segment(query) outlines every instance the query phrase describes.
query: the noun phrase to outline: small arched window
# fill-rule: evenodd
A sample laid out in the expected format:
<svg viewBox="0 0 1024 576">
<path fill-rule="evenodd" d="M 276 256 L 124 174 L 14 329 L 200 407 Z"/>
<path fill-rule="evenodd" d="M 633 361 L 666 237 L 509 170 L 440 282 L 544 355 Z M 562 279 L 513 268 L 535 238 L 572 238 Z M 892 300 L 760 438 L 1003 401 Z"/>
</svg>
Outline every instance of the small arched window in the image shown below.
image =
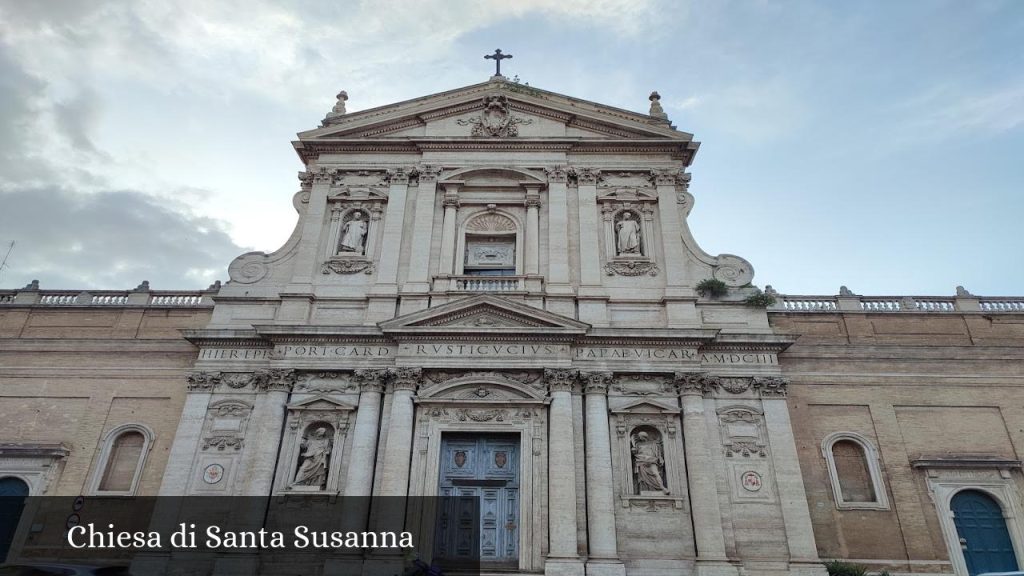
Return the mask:
<svg viewBox="0 0 1024 576">
<path fill-rule="evenodd" d="M 888 509 L 888 503 L 876 449 L 868 439 L 858 434 L 850 432 L 838 432 L 827 437 L 822 444 L 822 449 L 827 465 L 837 508 L 842 509 Z"/>
<path fill-rule="evenodd" d="M 153 435 L 149 429 L 138 425 L 124 425 L 108 432 L 103 443 L 100 461 L 93 480 L 94 492 L 98 494 L 131 495 L 135 493 Z"/>
</svg>

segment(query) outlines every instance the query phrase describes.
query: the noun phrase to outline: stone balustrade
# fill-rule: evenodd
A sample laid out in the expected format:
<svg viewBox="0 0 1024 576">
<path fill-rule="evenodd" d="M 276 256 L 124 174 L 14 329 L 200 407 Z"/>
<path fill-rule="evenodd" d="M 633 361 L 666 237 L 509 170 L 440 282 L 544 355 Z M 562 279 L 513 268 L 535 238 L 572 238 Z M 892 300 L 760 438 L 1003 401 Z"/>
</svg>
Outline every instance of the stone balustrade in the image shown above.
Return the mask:
<svg viewBox="0 0 1024 576">
<path fill-rule="evenodd" d="M 434 290 L 440 291 L 465 293 L 469 292 L 476 293 L 538 292 L 543 290 L 543 281 L 541 277 L 520 275 L 514 276 L 488 276 L 466 275 L 453 275 L 434 277 Z"/>
<path fill-rule="evenodd" d="M 920 296 L 863 296 L 851 294 L 843 294 L 835 296 L 800 295 L 789 295 L 774 293 L 777 303 L 768 310 L 773 311 L 798 312 L 864 312 L 897 313 L 906 312 L 947 313 L 970 312 L 1003 313 L 1024 313 L 1024 297 L 986 297 L 965 293 L 952 297 Z"/>
<path fill-rule="evenodd" d="M 213 306 L 212 296 L 217 293 L 217 289 L 201 291 L 151 291 L 147 290 L 121 291 L 98 290 L 94 291 L 41 290 L 37 288 L 27 288 L 20 290 L 0 290 L 0 307 L 15 306 L 76 307 L 122 307 L 131 306 L 187 308 L 207 308 Z"/>
</svg>

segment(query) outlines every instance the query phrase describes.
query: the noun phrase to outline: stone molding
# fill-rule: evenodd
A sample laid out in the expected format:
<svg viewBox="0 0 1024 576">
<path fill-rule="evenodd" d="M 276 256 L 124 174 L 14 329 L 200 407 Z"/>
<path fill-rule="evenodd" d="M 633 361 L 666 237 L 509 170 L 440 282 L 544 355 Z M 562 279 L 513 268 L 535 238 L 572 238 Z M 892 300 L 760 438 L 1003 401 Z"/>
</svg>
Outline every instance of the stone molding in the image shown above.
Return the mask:
<svg viewBox="0 0 1024 576">
<path fill-rule="evenodd" d="M 187 388 L 188 392 L 212 392 L 222 387 L 238 390 L 249 388 L 258 392 L 281 391 L 290 392 L 296 381 L 296 371 L 292 369 L 266 369 L 252 372 L 242 372 L 234 373 L 198 371 L 186 374 Z"/>
</svg>

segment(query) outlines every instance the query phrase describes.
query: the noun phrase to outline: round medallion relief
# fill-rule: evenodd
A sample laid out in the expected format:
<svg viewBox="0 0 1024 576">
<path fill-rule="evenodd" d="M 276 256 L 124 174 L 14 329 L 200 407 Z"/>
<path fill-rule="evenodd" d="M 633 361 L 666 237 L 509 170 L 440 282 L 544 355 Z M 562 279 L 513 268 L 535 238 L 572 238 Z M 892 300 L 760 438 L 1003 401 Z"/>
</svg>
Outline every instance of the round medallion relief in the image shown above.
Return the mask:
<svg viewBox="0 0 1024 576">
<path fill-rule="evenodd" d="M 210 464 L 204 469 L 203 476 L 203 481 L 209 484 L 218 484 L 222 479 L 225 471 L 223 466 L 219 464 Z"/>
<path fill-rule="evenodd" d="M 750 492 L 757 492 L 761 490 L 763 486 L 762 478 L 760 474 L 754 471 L 746 471 L 741 476 L 741 484 L 744 489 Z"/>
</svg>

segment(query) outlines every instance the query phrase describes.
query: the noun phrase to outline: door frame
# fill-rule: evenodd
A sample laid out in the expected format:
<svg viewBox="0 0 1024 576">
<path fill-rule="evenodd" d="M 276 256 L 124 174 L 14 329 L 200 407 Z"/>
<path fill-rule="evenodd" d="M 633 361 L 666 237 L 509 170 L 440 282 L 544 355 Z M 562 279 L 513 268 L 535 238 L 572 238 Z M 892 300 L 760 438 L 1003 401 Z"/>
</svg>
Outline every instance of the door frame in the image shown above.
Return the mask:
<svg viewBox="0 0 1024 576">
<path fill-rule="evenodd" d="M 432 402 L 422 402 L 417 405 L 416 430 L 409 496 L 438 496 L 440 477 L 441 439 L 443 433 L 516 434 L 519 440 L 520 492 L 518 570 L 542 570 L 547 539 L 547 512 L 538 495 L 546 495 L 547 473 L 546 407 L 543 402 L 526 401 L 521 404 L 484 405 L 480 403 L 464 404 L 436 404 Z M 422 526 L 420 530 L 431 533 L 433 526 Z"/>
<path fill-rule="evenodd" d="M 957 493 L 967 490 L 976 490 L 993 498 L 1001 508 L 1019 568 L 1023 566 L 1024 554 L 1024 527 L 1021 516 L 1021 504 L 1017 495 L 1017 487 L 1009 468 L 993 469 L 928 469 L 928 486 L 937 509 L 937 513 L 951 563 L 957 576 L 969 576 L 964 555 L 959 542 L 959 536 L 954 521 L 954 514 L 951 507 L 952 499 Z"/>
</svg>

